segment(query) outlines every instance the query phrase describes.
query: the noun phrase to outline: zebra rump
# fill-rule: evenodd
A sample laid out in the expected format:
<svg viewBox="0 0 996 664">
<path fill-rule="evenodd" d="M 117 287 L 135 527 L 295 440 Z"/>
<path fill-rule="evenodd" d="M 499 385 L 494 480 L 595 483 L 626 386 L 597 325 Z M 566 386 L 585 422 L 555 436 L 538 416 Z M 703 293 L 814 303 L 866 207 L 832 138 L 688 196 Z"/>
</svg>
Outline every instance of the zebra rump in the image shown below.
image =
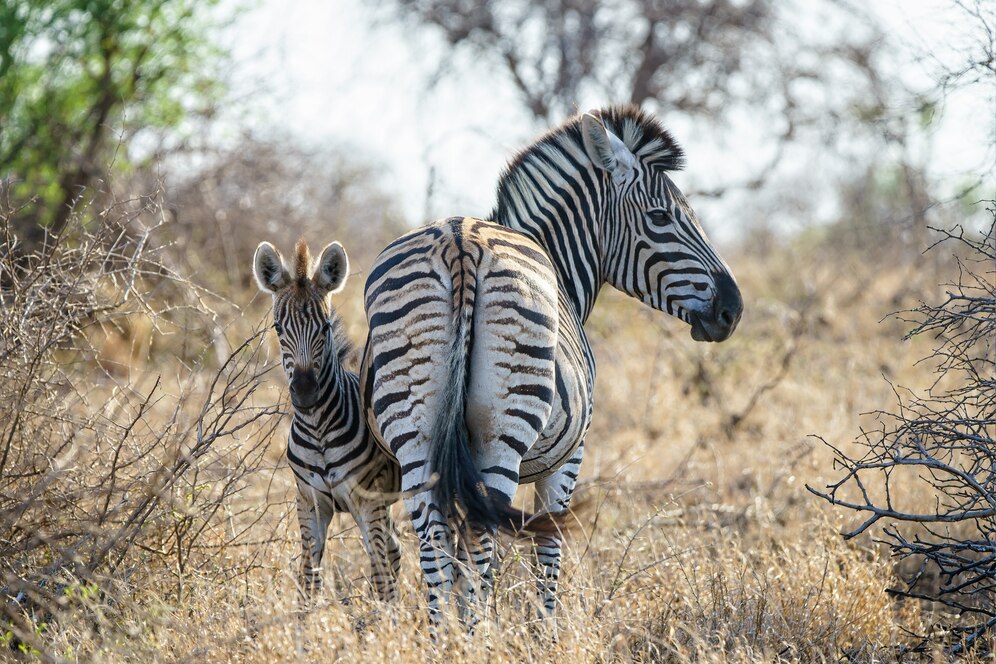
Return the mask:
<svg viewBox="0 0 996 664">
<path fill-rule="evenodd" d="M 455 522 L 455 526 L 462 536 L 473 537 L 473 530 L 493 532 L 496 528 L 512 536 L 555 535 L 565 533 L 575 521 L 571 512 L 533 514 L 513 507 L 501 493 L 495 495 L 489 492 L 481 472 L 477 468 L 470 452 L 471 443 L 465 419 L 465 394 L 468 377 L 466 359 L 469 355 L 471 311 L 457 317 L 457 329 L 449 354 L 447 370 L 448 379 L 442 397 L 442 403 L 433 428 L 433 445 L 430 461 L 436 484 L 435 498 L 440 512 Z"/>
</svg>

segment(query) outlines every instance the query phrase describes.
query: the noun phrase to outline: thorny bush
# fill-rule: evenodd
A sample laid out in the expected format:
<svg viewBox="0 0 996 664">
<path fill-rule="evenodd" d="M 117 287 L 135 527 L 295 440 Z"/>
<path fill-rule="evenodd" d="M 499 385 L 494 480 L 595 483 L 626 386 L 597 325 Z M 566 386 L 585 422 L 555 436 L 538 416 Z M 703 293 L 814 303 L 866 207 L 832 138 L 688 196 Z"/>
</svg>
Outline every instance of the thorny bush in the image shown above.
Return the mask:
<svg viewBox="0 0 996 664">
<path fill-rule="evenodd" d="M 181 277 L 170 266 L 168 244 L 160 244 L 165 222 L 159 194 L 95 210 L 79 205 L 69 226 L 35 250 L 25 250 L 12 231 L 17 210 L 7 201 L 0 201 L 0 607 L 0 640 L 13 648 L 47 656 L 45 627 L 60 619 L 73 619 L 98 639 L 114 640 L 123 628 L 114 613 L 131 598 L 129 585 L 136 570 L 161 569 L 179 603 L 189 574 L 202 572 L 230 546 L 237 544 L 260 514 L 255 507 L 233 508 L 234 498 L 260 468 L 264 450 L 279 419 L 277 406 L 257 404 L 256 393 L 269 366 L 260 331 L 237 330 L 231 336 L 248 341 L 229 348 L 218 311 L 230 306 Z"/>
<path fill-rule="evenodd" d="M 996 208 L 992 208 L 993 223 L 983 235 L 960 230 L 943 232 L 942 242 L 958 243 L 958 280 L 946 286 L 946 298 L 938 305 L 922 303 L 905 318 L 915 325 L 906 338 L 930 334 L 938 341 L 928 361 L 936 364 L 936 382 L 923 394 L 898 394 L 898 411 L 878 414 L 878 428 L 865 432 L 857 442 L 857 454 L 832 445 L 836 463 L 844 475 L 824 490 L 808 489 L 834 505 L 858 512 L 865 520 L 843 535 L 851 539 L 882 521 L 884 527 L 876 531 L 907 573 L 900 586 L 889 590 L 896 596 L 931 601 L 941 608 L 939 628 L 926 640 L 942 640 L 953 654 L 987 643 L 979 638 L 996 624 L 996 387 Z"/>
</svg>

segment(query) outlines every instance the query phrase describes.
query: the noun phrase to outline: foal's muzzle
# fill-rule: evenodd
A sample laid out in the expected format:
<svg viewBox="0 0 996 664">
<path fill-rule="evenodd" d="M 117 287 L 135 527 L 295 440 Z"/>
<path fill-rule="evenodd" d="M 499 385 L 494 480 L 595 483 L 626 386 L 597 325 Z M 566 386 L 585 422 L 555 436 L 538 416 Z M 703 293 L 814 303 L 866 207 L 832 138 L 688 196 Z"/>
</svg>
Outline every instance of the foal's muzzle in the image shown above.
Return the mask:
<svg viewBox="0 0 996 664">
<path fill-rule="evenodd" d="M 295 368 L 290 384 L 290 389 L 291 401 L 295 408 L 304 409 L 311 409 L 316 403 L 319 396 L 317 374 L 313 368 L 303 369 Z"/>
</svg>

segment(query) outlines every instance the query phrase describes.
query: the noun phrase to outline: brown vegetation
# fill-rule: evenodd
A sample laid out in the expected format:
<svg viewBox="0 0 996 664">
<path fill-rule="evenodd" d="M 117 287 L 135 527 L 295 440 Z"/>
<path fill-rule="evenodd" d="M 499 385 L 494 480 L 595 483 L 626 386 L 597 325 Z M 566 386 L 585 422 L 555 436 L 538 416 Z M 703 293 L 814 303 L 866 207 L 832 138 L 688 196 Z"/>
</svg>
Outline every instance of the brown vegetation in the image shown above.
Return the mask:
<svg viewBox="0 0 996 664">
<path fill-rule="evenodd" d="M 684 0 L 673 2 L 382 0 L 371 9 L 382 22 L 401 21 L 406 39 L 433 35 L 441 49 L 419 47 L 420 60 L 438 60 L 427 91 L 472 59 L 470 74 L 512 87 L 526 115 L 552 125 L 587 97 L 635 101 L 720 134 L 741 132 L 737 117 L 746 113 L 766 155 L 730 154 L 750 165 L 746 182 L 722 182 L 691 200 L 735 190 L 757 193 L 756 206 L 725 202 L 743 242 L 723 252 L 741 283 L 747 309 L 736 335 L 721 345 L 695 344 L 683 324 L 607 289 L 587 326 L 598 360 L 596 407 L 580 491 L 593 507 L 565 548 L 557 624 L 537 620 L 528 544 L 508 545 L 488 621 L 470 638 L 455 624 L 430 643 L 413 534 L 405 531 L 400 604 L 389 608 L 373 602 L 358 532 L 346 516 L 333 523 L 323 598 L 312 613 L 299 613 L 295 583 L 299 547 L 292 475 L 284 460 L 287 408 L 268 311 L 249 278 L 252 249 L 263 239 L 288 250 L 301 235 L 314 244 L 340 240 L 350 254 L 354 277 L 336 304 L 354 341 L 365 337 L 360 285 L 377 252 L 406 227 L 376 168 L 345 151 L 304 149 L 288 135 L 218 147 L 210 120 L 230 105 L 241 116 L 258 104 L 223 93 L 224 46 L 204 29 L 229 6 L 186 0 L 111 2 L 0 2 L 0 660 L 47 661 L 573 661 L 901 661 L 938 659 L 965 634 L 963 609 L 993 621 L 989 568 L 974 563 L 992 548 L 991 514 L 980 529 L 974 510 L 992 511 L 992 340 L 972 332 L 992 324 L 992 237 L 967 236 L 989 261 L 975 272 L 988 304 L 948 297 L 938 283 L 964 284 L 960 264 L 938 250 L 922 256 L 929 222 L 943 229 L 974 222 L 964 202 L 991 183 L 991 172 L 970 176 L 943 204 L 920 150 L 952 91 L 992 85 L 996 25 L 982 0 L 955 3 L 966 29 L 955 59 L 898 44 L 855 5 L 829 0 L 818 10 L 770 1 Z M 954 480 L 890 467 L 919 435 L 964 474 Z M 926 531 L 890 525 L 909 513 L 964 517 L 970 522 L 944 530 L 932 568 Z M 891 69 L 933 61 L 935 86 L 913 94 Z M 807 222 L 822 203 L 813 186 L 832 186 L 840 220 L 826 227 Z M 979 637 L 963 657 L 989 661 L 996 646 Z M 778 169 L 791 160 L 807 171 L 779 183 Z M 832 507 L 805 490 L 807 485 L 862 514 Z M 848 485 L 868 469 L 883 472 L 855 492 Z M 904 395 L 898 417 L 861 415 L 888 408 Z M 943 567 L 964 544 L 980 549 Z M 938 410 L 937 394 L 960 409 Z M 831 156 L 847 175 L 829 175 Z M 889 314 L 919 310 L 913 322 Z M 783 232 L 787 216 L 803 231 Z M 955 413 L 954 434 L 942 417 Z"/>
<path fill-rule="evenodd" d="M 349 658 L 422 662 L 441 649 L 472 662 L 571 659 L 582 661 L 714 661 L 882 659 L 921 647 L 934 619 L 927 606 L 885 594 L 897 581 L 897 568 L 868 536 L 842 541 L 843 519 L 805 493 L 804 484 L 821 486 L 832 478 L 831 453 L 809 435 L 849 441 L 859 433 L 860 413 L 888 404 L 894 385 L 924 386 L 931 368 L 914 364 L 926 347 L 917 339 L 899 342 L 908 325 L 886 315 L 939 296 L 937 285 L 954 265 L 946 261 L 874 260 L 854 249 L 840 250 L 818 238 L 774 243 L 766 256 L 727 251 L 748 303 L 739 333 L 722 345 L 695 344 L 680 323 L 609 291 L 588 325 L 599 360 L 597 404 L 582 489 L 596 506 L 566 550 L 556 644 L 536 615 L 527 546 L 510 547 L 498 580 L 491 625 L 470 639 L 457 626 L 435 647 L 427 637 L 413 536 L 406 532 L 401 604 L 393 609 L 376 605 L 364 576 L 367 565 L 353 524 L 343 517 L 333 528 L 324 601 L 310 615 L 298 615 L 293 582 L 298 543 L 292 512 L 293 480 L 283 461 L 283 380 L 272 367 L 273 334 L 259 334 L 267 309 L 248 288 L 217 277 L 230 288 L 232 304 L 178 276 L 169 237 L 178 222 L 151 199 L 119 204 L 48 245 L 47 253 L 4 264 L 3 403 L 0 559 L 8 645 L 48 659 L 266 661 Z M 339 303 L 357 342 L 365 334 L 357 279 Z M 248 274 L 250 251 L 241 247 L 235 257 Z M 350 238 L 313 230 L 313 241 Z M 353 266 L 362 275 L 372 255 Z"/>
</svg>

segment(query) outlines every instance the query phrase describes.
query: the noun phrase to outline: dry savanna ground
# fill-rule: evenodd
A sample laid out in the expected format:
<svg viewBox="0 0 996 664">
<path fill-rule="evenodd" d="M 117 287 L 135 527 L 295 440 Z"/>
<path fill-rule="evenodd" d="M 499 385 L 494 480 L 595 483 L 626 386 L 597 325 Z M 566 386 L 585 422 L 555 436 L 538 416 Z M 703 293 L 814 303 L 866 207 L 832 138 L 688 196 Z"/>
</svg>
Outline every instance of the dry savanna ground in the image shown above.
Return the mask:
<svg viewBox="0 0 996 664">
<path fill-rule="evenodd" d="M 244 373 L 213 384 L 218 363 L 267 322 L 268 300 L 249 288 L 247 255 L 245 287 L 211 317 L 192 317 L 185 327 L 161 323 L 145 323 L 140 311 L 91 337 L 99 359 L 95 382 L 72 392 L 77 407 L 98 413 L 77 439 L 78 451 L 59 468 L 68 473 L 110 466 L 115 440 L 154 440 L 153 453 L 121 452 L 134 466 L 120 465 L 122 477 L 144 463 L 159 468 L 178 462 L 184 478 L 160 492 L 160 505 L 127 543 L 108 545 L 121 556 L 98 564 L 90 580 L 62 581 L 61 592 L 71 599 L 59 616 L 33 615 L 36 639 L 20 649 L 39 657 L 109 661 L 506 661 L 889 661 L 919 643 L 933 621 L 925 607 L 887 595 L 898 570 L 870 533 L 846 542 L 838 532 L 857 518 L 828 507 L 805 490 L 838 478 L 829 451 L 814 434 L 846 447 L 873 417 L 860 414 L 892 406 L 898 388 L 929 386 L 931 366 L 915 363 L 929 351 L 929 340 L 900 341 L 908 326 L 887 315 L 938 295 L 946 262 L 915 255 L 880 256 L 834 249 L 830 243 L 773 243 L 762 256 L 746 249 L 726 252 L 745 293 L 746 311 L 739 331 L 724 345 L 695 344 L 682 324 L 606 288 L 588 327 L 598 358 L 597 403 L 580 493 L 590 504 L 566 548 L 556 626 L 536 620 L 528 545 L 508 545 L 496 586 L 490 621 L 469 638 L 455 625 L 434 646 L 428 637 L 413 533 L 405 528 L 401 604 L 392 608 L 373 602 L 357 532 L 348 515 L 333 522 L 325 569 L 328 582 L 318 608 L 303 617 L 297 611 L 293 581 L 298 545 L 292 476 L 282 456 L 287 425 L 286 388 L 278 368 L 263 373 L 258 389 L 243 389 L 277 357 L 273 333 L 242 351 Z M 337 302 L 357 343 L 365 332 L 359 296 L 364 264 L 355 260 L 353 279 Z M 104 504 L 87 507 L 123 529 L 128 511 Z M 134 505 L 136 494 L 119 496 L 107 489 L 108 502 Z M 259 416 L 241 429 L 237 419 L 249 410 Z M 31 561 L 40 570 L 57 544 Z M 215 443 L 199 455 L 195 440 Z"/>
</svg>

